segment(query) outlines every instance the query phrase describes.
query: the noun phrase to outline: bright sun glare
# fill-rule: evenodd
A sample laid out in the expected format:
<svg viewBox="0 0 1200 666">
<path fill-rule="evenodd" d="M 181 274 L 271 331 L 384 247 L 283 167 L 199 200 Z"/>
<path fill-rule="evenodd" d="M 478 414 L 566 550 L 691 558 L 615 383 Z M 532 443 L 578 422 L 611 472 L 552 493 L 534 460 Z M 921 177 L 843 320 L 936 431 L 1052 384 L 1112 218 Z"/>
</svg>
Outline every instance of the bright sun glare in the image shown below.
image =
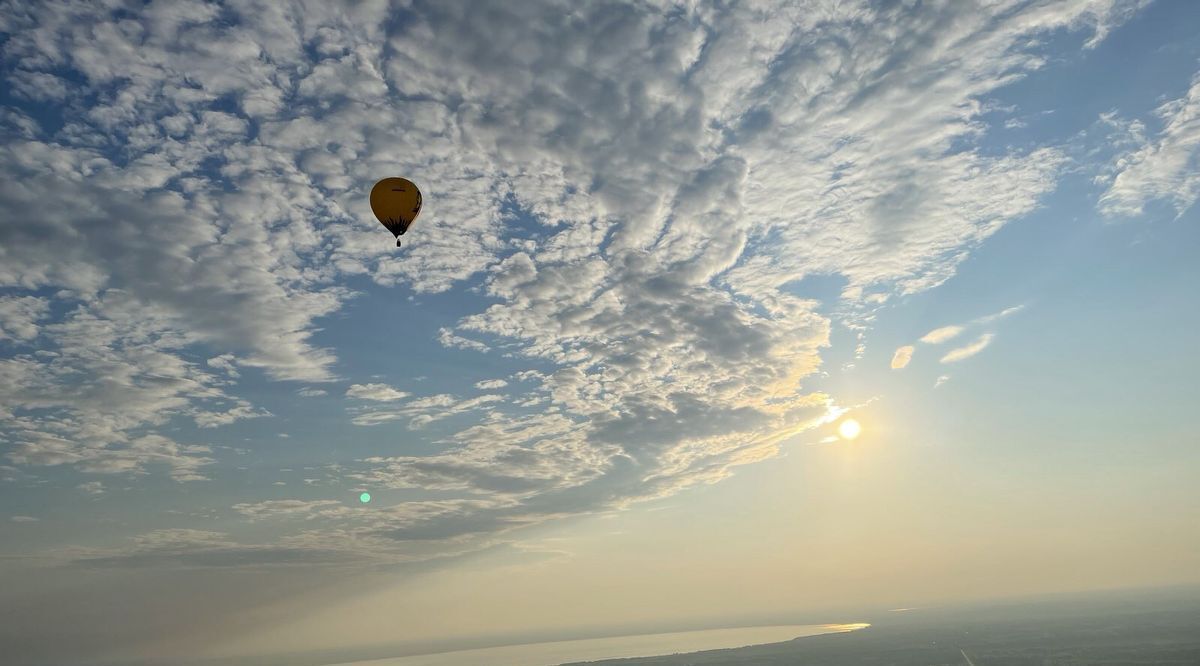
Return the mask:
<svg viewBox="0 0 1200 666">
<path fill-rule="evenodd" d="M 852 440 L 856 438 L 861 432 L 861 426 L 855 419 L 845 419 L 838 427 L 838 433 L 843 439 Z"/>
</svg>

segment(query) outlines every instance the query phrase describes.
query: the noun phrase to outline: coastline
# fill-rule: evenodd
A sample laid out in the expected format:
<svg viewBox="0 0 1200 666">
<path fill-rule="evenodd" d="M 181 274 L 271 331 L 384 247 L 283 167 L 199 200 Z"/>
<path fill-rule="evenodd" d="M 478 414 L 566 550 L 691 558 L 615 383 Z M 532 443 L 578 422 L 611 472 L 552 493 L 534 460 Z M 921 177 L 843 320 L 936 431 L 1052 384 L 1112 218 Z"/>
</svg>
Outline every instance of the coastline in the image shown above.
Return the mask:
<svg viewBox="0 0 1200 666">
<path fill-rule="evenodd" d="M 443 652 L 331 664 L 327 666 L 471 666 L 484 663 L 494 666 L 566 666 L 613 659 L 640 658 L 737 648 L 781 642 L 812 636 L 855 631 L 871 625 L 865 623 L 845 624 L 785 625 L 687 631 L 545 642 Z"/>
</svg>

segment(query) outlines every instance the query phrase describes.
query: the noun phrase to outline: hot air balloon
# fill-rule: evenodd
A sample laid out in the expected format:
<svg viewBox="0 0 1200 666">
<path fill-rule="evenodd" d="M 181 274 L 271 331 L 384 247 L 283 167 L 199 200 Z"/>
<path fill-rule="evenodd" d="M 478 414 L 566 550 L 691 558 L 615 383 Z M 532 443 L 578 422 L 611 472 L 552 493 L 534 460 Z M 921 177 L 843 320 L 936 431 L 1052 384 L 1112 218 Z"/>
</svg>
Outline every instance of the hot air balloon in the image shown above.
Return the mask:
<svg viewBox="0 0 1200 666">
<path fill-rule="evenodd" d="M 370 205 L 377 218 L 397 239 L 396 246 L 401 247 L 399 236 L 404 234 L 420 212 L 422 201 L 421 193 L 414 183 L 404 178 L 390 177 L 376 182 L 370 194 Z"/>
</svg>

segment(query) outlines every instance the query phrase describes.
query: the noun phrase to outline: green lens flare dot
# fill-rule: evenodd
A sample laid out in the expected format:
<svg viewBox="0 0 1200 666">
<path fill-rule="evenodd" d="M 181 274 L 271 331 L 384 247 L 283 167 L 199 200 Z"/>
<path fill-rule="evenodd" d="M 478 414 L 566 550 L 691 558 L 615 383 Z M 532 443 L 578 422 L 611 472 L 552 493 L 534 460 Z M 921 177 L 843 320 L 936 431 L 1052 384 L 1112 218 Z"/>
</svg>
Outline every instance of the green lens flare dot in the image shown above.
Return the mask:
<svg viewBox="0 0 1200 666">
<path fill-rule="evenodd" d="M 371 499 L 371 495 L 367 492 L 362 492 L 359 497 L 361 503 L 368 503 Z"/>
</svg>

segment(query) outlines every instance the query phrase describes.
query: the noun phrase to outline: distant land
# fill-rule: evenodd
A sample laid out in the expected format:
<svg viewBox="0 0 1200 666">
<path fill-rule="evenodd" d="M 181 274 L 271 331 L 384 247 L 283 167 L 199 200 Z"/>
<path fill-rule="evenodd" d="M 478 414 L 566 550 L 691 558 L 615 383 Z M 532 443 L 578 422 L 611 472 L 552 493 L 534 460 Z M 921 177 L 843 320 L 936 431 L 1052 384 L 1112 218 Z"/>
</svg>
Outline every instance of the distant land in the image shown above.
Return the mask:
<svg viewBox="0 0 1200 666">
<path fill-rule="evenodd" d="M 869 618 L 871 626 L 858 631 L 804 637 L 784 642 L 738 648 L 662 656 L 570 663 L 562 666 L 798 666 L 921 666 L 944 665 L 984 666 L 1067 665 L 1200 665 L 1200 587 L 1186 589 L 1104 593 L 985 605 L 906 609 Z"/>
<path fill-rule="evenodd" d="M 526 637 L 524 641 L 508 641 L 495 637 L 438 644 L 401 644 L 358 649 L 165 662 L 123 662 L 107 666 L 324 666 L 347 663 L 380 666 L 451 658 L 469 653 L 486 654 L 493 649 L 506 658 L 515 650 L 531 647 L 539 660 L 538 646 L 573 643 L 583 644 L 695 634 L 764 630 L 756 644 L 740 643 L 748 647 L 684 652 L 696 642 L 678 642 L 678 648 L 659 651 L 661 642 L 639 654 L 656 656 L 599 659 L 584 651 L 568 653 L 574 661 L 539 661 L 564 666 L 1076 666 L 1200 665 L 1200 585 L 1163 589 L 1110 591 L 975 603 L 830 613 L 845 622 L 853 618 L 870 626 L 837 634 L 831 625 L 813 625 L 811 613 L 789 618 L 806 624 L 790 624 L 784 616 L 758 626 L 731 630 L 711 629 L 625 636 Z M 500 666 L 490 661 L 472 661 L 471 666 Z M 768 642 L 788 635 L 801 637 L 780 642 Z M 538 666 L 526 660 L 520 666 Z"/>
<path fill-rule="evenodd" d="M 336 664 L 332 666 L 554 666 L 562 660 L 584 657 L 607 658 L 730 647 L 739 647 L 826 633 L 854 631 L 866 626 L 861 624 L 825 624 L 746 627 L 618 636 L 509 645 Z"/>
</svg>

